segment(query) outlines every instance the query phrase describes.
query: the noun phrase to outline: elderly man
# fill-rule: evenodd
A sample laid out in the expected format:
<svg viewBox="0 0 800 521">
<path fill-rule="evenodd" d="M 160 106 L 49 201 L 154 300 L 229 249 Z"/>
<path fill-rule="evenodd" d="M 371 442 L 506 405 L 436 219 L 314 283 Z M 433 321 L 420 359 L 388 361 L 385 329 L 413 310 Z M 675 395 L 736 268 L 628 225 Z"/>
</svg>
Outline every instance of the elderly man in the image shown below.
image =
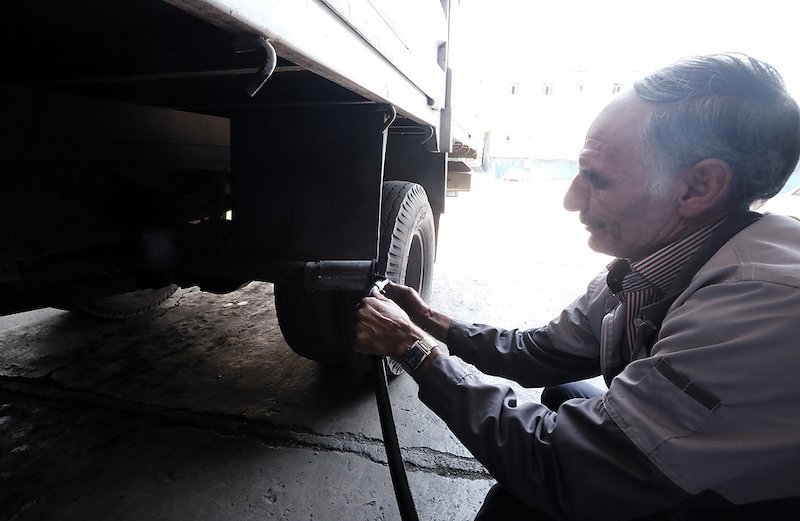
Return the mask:
<svg viewBox="0 0 800 521">
<path fill-rule="evenodd" d="M 478 519 L 799 519 L 800 508 L 800 223 L 787 217 L 749 212 L 751 204 L 777 194 L 795 167 L 800 153 L 800 112 L 773 67 L 741 54 L 688 58 L 645 77 L 607 106 L 592 124 L 579 157 L 579 171 L 564 199 L 566 209 L 579 212 L 593 249 L 618 257 L 587 291 L 545 327 L 521 331 L 457 322 L 428 307 L 413 290 L 397 284 L 364 299 L 357 312 L 356 350 L 398 358 L 419 384 L 419 398 L 444 421 L 498 482 L 487 497 Z M 507 377 L 529 387 L 545 387 L 542 404 L 518 404 L 510 387 L 490 384 L 438 344 L 486 373 Z M 606 392 L 574 382 L 601 374 L 609 386 Z"/>
</svg>

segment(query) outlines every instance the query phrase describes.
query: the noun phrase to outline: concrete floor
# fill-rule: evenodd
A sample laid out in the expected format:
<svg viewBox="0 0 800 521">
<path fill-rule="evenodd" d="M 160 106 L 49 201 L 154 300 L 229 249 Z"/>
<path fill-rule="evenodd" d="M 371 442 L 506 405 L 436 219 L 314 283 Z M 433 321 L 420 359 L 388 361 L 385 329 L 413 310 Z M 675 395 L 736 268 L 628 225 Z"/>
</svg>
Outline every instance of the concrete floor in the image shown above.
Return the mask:
<svg viewBox="0 0 800 521">
<path fill-rule="evenodd" d="M 298 357 L 286 345 L 277 326 L 271 284 L 255 283 L 228 295 L 206 294 L 193 288 L 181 290 L 155 315 L 123 321 L 101 321 L 51 308 L 0 318 L 0 520 L 230 520 L 267 519 L 306 520 L 399 520 L 386 464 L 372 391 L 368 385 Z M 585 248 L 586 235 L 576 218 L 559 207 L 566 183 L 508 183 L 477 176 L 473 191 L 448 200 L 447 212 L 442 219 L 433 305 L 457 318 L 509 326 L 534 326 L 544 323 L 583 290 L 590 277 L 609 261 Z M 416 399 L 416 384 L 405 375 L 391 382 L 394 413 L 420 519 L 471 520 L 493 481 L 441 422 Z M 538 400 L 539 390 L 517 389 L 522 400 Z"/>
</svg>

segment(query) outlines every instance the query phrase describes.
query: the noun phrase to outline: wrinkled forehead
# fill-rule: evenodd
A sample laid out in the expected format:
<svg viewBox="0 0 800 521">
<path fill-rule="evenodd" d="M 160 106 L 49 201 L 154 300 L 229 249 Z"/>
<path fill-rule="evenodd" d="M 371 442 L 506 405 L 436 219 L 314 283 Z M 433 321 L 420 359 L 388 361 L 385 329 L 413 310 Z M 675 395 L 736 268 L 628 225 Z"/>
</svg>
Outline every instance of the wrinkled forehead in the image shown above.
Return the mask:
<svg viewBox="0 0 800 521">
<path fill-rule="evenodd" d="M 628 155 L 638 155 L 641 150 L 644 126 L 653 109 L 652 105 L 631 94 L 617 98 L 602 111 L 590 126 L 580 156 L 580 161 L 617 157 L 621 154 Z"/>
</svg>

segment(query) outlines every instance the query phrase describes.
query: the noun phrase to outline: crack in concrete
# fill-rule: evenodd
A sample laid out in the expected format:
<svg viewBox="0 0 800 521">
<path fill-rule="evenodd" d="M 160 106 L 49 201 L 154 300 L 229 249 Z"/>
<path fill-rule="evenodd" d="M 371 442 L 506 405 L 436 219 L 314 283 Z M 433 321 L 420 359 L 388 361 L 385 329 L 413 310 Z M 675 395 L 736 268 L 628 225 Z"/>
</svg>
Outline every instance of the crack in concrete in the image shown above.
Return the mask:
<svg viewBox="0 0 800 521">
<path fill-rule="evenodd" d="M 382 439 L 369 437 L 359 433 L 345 433 L 321 434 L 301 426 L 275 424 L 266 420 L 216 412 L 176 408 L 141 402 L 70 388 L 46 376 L 33 379 L 22 377 L 0 376 L 0 389 L 9 394 L 29 399 L 87 405 L 106 411 L 156 419 L 163 428 L 196 428 L 207 429 L 221 436 L 249 437 L 270 448 L 298 448 L 355 455 L 384 466 L 388 465 Z M 470 480 L 492 480 L 491 476 L 479 462 L 473 458 L 436 450 L 429 447 L 406 447 L 401 449 L 408 470 Z"/>
<path fill-rule="evenodd" d="M 414 471 L 432 473 L 443 476 L 474 480 L 491 480 L 491 476 L 479 462 L 473 458 L 460 456 L 447 452 L 440 451 L 427 447 L 403 447 L 401 451 L 407 468 Z M 373 462 L 384 465 L 388 464 L 382 439 L 372 438 L 359 434 L 347 433 L 321 434 L 305 432 L 290 429 L 286 431 L 291 439 L 300 445 L 321 450 L 357 454 Z"/>
<path fill-rule="evenodd" d="M 167 307 L 164 307 L 162 311 L 157 314 L 159 318 L 164 316 L 168 313 L 174 309 L 178 308 L 181 304 L 182 301 L 188 292 L 181 292 L 176 300 L 174 304 Z"/>
</svg>

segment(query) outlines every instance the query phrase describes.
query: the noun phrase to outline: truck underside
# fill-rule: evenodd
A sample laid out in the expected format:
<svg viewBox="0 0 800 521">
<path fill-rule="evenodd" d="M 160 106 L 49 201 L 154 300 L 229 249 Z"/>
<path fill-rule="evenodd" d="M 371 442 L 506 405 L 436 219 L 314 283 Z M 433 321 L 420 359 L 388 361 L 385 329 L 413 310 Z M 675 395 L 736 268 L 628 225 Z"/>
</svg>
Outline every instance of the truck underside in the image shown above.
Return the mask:
<svg viewBox="0 0 800 521">
<path fill-rule="evenodd" d="M 424 292 L 431 273 L 436 226 L 444 207 L 447 154 L 436 150 L 434 128 L 383 103 L 278 56 L 275 71 L 255 95 L 250 95 L 265 75 L 266 49 L 260 36 L 230 29 L 158 0 L 133 0 L 60 2 L 33 0 L 6 5 L 0 27 L 4 67 L 0 83 L 4 101 L 0 169 L 3 246 L 0 250 L 0 312 L 6 313 L 46 306 L 102 310 L 111 296 L 132 292 L 144 298 L 136 306 L 146 308 L 169 295 L 169 287 L 196 285 L 207 291 L 229 292 L 252 280 L 275 281 L 282 328 L 294 350 L 312 358 L 334 362 L 347 358 L 348 312 L 378 272 L 399 262 L 404 266 L 392 272 L 392 278 L 411 281 Z M 412 205 L 414 225 L 402 238 L 405 251 L 390 253 L 386 235 L 398 225 L 396 212 L 387 224 L 387 206 Z M 423 231 L 426 218 L 434 224 Z"/>
</svg>

